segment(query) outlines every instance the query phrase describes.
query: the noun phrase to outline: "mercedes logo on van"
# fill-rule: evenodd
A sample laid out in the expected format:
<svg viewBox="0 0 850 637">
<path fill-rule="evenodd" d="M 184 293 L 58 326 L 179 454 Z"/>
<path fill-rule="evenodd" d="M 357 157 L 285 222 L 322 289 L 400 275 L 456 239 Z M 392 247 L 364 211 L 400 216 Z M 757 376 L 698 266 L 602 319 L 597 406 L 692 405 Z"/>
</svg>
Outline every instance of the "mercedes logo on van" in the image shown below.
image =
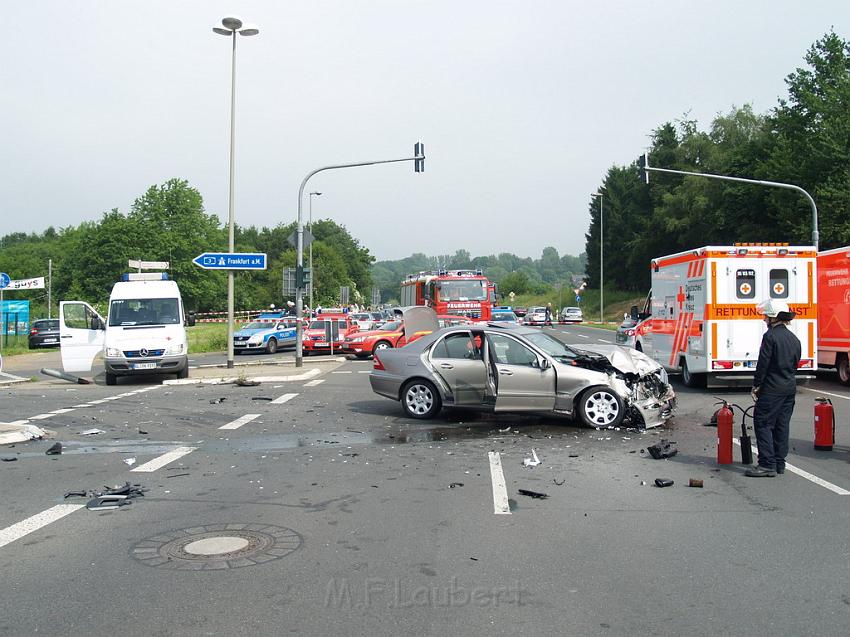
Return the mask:
<svg viewBox="0 0 850 637">
<path fill-rule="evenodd" d="M 149 353 L 148 349 L 144 348 L 141 348 L 139 352 L 141 357 L 146 357 L 150 354 Z"/>
</svg>

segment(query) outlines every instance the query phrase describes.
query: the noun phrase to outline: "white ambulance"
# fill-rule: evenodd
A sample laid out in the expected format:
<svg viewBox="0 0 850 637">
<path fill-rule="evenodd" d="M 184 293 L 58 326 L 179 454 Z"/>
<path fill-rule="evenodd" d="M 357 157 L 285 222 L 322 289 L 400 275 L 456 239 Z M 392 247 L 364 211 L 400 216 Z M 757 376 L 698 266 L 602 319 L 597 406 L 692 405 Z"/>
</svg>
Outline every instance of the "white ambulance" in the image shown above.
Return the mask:
<svg viewBox="0 0 850 637">
<path fill-rule="evenodd" d="M 766 327 L 755 306 L 767 297 L 786 301 L 797 316 L 789 326 L 802 343 L 801 370 L 815 370 L 817 365 L 817 293 L 816 252 L 813 247 L 758 243 L 727 246 L 708 246 L 653 259 L 651 263 L 651 291 L 635 329 L 635 347 L 653 358 L 670 370 L 681 371 L 686 386 L 704 386 L 709 379 L 719 384 L 731 381 L 750 381 L 755 370 L 761 339 Z"/>
<path fill-rule="evenodd" d="M 110 297 L 107 318 L 103 318 L 89 304 L 79 301 L 61 301 L 60 306 L 60 338 L 63 367 L 66 372 L 83 373 L 91 371 L 95 358 L 103 356 L 106 385 L 115 385 L 119 376 L 158 374 L 175 374 L 179 378 L 188 378 L 188 344 L 185 326 L 194 324 L 194 315 L 186 315 L 177 283 L 168 279 L 166 273 L 130 273 L 122 276 L 122 280 L 114 284 Z"/>
</svg>

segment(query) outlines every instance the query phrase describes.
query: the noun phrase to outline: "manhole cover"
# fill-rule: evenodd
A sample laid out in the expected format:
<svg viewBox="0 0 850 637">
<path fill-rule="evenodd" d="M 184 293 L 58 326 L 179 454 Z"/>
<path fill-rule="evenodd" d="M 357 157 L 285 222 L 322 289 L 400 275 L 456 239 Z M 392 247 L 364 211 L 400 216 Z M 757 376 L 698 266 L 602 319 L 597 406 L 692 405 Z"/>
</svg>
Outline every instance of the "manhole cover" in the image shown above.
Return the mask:
<svg viewBox="0 0 850 637">
<path fill-rule="evenodd" d="M 141 541 L 131 549 L 131 555 L 142 563 L 150 566 L 178 570 L 220 570 L 265 563 L 286 556 L 301 547 L 302 537 L 290 528 L 255 523 L 242 525 L 237 523 L 200 526 L 177 530 Z"/>
</svg>

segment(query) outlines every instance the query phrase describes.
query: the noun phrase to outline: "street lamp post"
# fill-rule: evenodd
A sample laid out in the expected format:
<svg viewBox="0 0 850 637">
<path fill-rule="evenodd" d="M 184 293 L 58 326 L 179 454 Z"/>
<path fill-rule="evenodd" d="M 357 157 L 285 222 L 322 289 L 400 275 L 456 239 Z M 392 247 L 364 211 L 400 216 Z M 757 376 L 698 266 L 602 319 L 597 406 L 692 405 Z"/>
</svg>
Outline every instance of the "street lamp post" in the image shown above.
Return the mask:
<svg viewBox="0 0 850 637">
<path fill-rule="evenodd" d="M 222 19 L 220 27 L 212 27 L 214 33 L 230 37 L 232 42 L 231 79 L 231 107 L 230 140 L 229 196 L 228 217 L 228 249 L 231 254 L 235 251 L 234 231 L 235 221 L 235 105 L 236 79 L 236 33 L 246 37 L 256 35 L 260 32 L 256 26 L 243 24 L 242 20 L 234 16 L 229 16 Z M 233 332 L 234 314 L 234 270 L 228 270 L 227 299 L 227 368 L 234 368 Z"/>
<path fill-rule="evenodd" d="M 598 192 L 591 195 L 594 198 L 599 197 L 600 221 L 600 322 L 604 324 L 604 240 L 603 201 L 603 192 Z"/>
<path fill-rule="evenodd" d="M 314 309 L 313 301 L 314 303 L 313 291 L 315 283 L 315 272 L 313 262 L 313 241 L 311 240 L 309 247 L 310 276 L 311 278 L 309 290 L 309 304 L 311 311 Z M 322 196 L 321 192 L 314 191 L 309 193 L 309 218 L 308 227 L 312 234 L 312 204 L 313 196 Z"/>
</svg>

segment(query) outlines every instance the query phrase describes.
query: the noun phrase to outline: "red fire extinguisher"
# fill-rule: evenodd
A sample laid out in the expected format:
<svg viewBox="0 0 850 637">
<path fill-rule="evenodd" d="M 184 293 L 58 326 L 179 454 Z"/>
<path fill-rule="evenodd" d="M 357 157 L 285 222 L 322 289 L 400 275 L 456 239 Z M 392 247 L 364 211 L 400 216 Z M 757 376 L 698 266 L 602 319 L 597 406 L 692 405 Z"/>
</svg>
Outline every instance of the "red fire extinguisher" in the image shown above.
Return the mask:
<svg viewBox="0 0 850 637">
<path fill-rule="evenodd" d="M 722 401 L 722 407 L 716 412 L 717 420 L 717 464 L 732 464 L 733 460 L 732 452 L 733 440 L 733 412 L 729 405 L 726 401 Z"/>
<path fill-rule="evenodd" d="M 819 450 L 832 450 L 835 442 L 835 417 L 832 403 L 829 399 L 821 397 L 816 398 L 814 422 L 814 449 Z"/>
</svg>

